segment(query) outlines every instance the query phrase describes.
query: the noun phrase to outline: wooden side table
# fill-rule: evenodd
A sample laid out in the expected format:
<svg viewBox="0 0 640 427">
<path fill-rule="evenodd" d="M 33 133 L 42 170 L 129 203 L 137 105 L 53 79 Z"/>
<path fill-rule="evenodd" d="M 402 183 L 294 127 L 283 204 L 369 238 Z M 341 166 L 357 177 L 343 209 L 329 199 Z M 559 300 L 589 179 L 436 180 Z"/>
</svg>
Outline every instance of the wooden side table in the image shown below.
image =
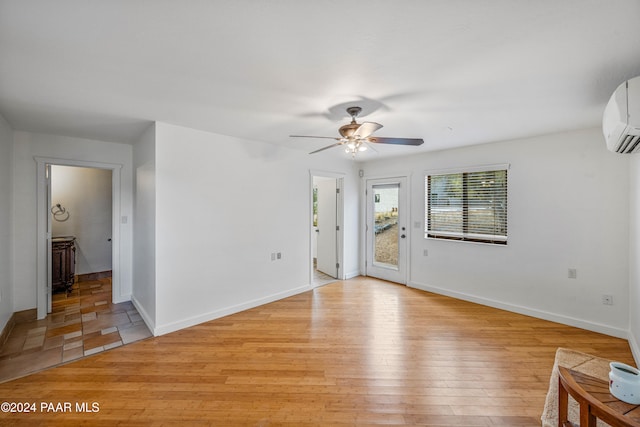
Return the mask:
<svg viewBox="0 0 640 427">
<path fill-rule="evenodd" d="M 52 289 L 54 293 L 62 291 L 69 293 L 74 283 L 75 277 L 75 237 L 58 237 L 52 238 Z"/>
<path fill-rule="evenodd" d="M 628 404 L 619 400 L 609 393 L 609 382 L 582 373 L 559 366 L 558 408 L 559 418 L 558 427 L 576 427 L 568 419 L 568 396 L 570 395 L 579 403 L 580 413 L 580 427 L 596 427 L 596 419 L 599 419 L 613 427 L 640 427 L 640 405 Z"/>
</svg>

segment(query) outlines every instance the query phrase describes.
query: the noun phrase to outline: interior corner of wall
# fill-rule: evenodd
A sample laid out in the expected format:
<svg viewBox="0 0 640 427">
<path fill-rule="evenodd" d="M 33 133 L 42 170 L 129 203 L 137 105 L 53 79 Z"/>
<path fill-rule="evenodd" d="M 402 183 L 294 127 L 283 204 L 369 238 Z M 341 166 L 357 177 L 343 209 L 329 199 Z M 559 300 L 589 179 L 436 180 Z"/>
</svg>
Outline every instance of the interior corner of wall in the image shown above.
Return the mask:
<svg viewBox="0 0 640 427">
<path fill-rule="evenodd" d="M 640 348 L 638 345 L 638 341 L 636 340 L 636 336 L 633 331 L 634 330 L 630 330 L 628 334 L 628 341 L 636 366 L 640 366 L 639 364 L 640 360 Z"/>
<path fill-rule="evenodd" d="M 131 301 L 138 312 L 142 318 L 144 322 L 154 336 L 157 336 L 155 321 L 149 314 L 142 304 L 136 299 L 134 295 L 131 296 Z"/>
</svg>

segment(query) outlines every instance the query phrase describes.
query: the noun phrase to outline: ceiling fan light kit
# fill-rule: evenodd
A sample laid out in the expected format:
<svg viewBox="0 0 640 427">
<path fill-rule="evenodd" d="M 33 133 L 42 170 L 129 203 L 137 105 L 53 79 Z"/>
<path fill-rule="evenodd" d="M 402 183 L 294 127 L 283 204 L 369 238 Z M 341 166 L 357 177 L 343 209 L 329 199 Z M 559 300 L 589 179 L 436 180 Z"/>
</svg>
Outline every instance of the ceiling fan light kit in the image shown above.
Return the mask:
<svg viewBox="0 0 640 427">
<path fill-rule="evenodd" d="M 353 106 L 346 109 L 347 113 L 351 116 L 351 122 L 339 128 L 340 138 L 336 137 L 311 136 L 305 135 L 289 135 L 292 137 L 334 139 L 338 142 L 311 152 L 310 154 L 314 154 L 336 146 L 346 145 L 345 152 L 351 154 L 354 159 L 357 153 L 368 149 L 367 143 L 375 143 L 418 146 L 424 143 L 423 139 L 413 138 L 397 138 L 371 137 L 373 133 L 383 127 L 381 124 L 370 122 L 357 123 L 356 119 L 363 109 L 357 106 Z"/>
<path fill-rule="evenodd" d="M 359 140 L 352 140 L 346 143 L 345 153 L 351 153 L 354 158 L 355 154 L 359 151 L 366 151 L 368 148 L 364 142 L 365 141 Z"/>
</svg>

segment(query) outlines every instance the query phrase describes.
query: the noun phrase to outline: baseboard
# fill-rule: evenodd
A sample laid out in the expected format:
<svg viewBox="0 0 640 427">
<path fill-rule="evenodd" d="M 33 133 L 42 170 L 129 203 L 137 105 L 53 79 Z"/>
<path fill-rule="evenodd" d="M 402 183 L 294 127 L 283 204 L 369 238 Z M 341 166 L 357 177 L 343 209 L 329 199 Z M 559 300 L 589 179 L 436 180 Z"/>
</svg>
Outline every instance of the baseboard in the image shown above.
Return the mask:
<svg viewBox="0 0 640 427">
<path fill-rule="evenodd" d="M 352 271 L 345 274 L 345 280 L 351 279 L 357 277 L 361 275 L 360 271 L 358 270 L 354 270 L 356 271 Z"/>
<path fill-rule="evenodd" d="M 640 347 L 639 347 L 634 335 L 630 332 L 629 331 L 627 339 L 633 355 L 636 366 L 640 366 L 638 363 L 639 363 L 640 359 Z"/>
<path fill-rule="evenodd" d="M 28 309 L 12 313 L 10 317 L 4 327 L 0 333 L 0 348 L 5 344 L 12 330 L 17 323 L 22 323 L 37 320 L 37 309 Z"/>
<path fill-rule="evenodd" d="M 81 282 L 88 281 L 97 280 L 109 277 L 112 277 L 112 272 L 113 271 L 109 270 L 107 271 L 95 272 L 91 273 L 79 274 L 75 276 L 76 283 L 77 282 Z"/>
<path fill-rule="evenodd" d="M 141 303 L 132 295 L 130 300 L 142 318 L 148 329 L 156 336 L 155 329 L 155 323 L 146 311 Z"/>
<path fill-rule="evenodd" d="M 199 324 L 233 314 L 269 303 L 311 290 L 312 286 L 305 285 L 297 288 L 260 298 L 236 305 L 195 316 L 179 321 L 161 325 L 153 329 L 151 329 L 155 336 L 163 335 L 169 333 Z"/>
<path fill-rule="evenodd" d="M 132 296 L 130 295 L 124 295 L 120 297 L 120 298 L 112 300 L 112 303 L 117 304 L 129 301 L 132 301 Z"/>
<path fill-rule="evenodd" d="M 407 286 L 426 291 L 450 297 L 483 305 L 508 311 L 533 317 L 600 333 L 611 336 L 624 339 L 628 339 L 628 331 L 623 329 L 562 315 L 512 304 L 477 296 L 423 284 L 411 281 Z"/>
<path fill-rule="evenodd" d="M 0 333 L 0 348 L 2 348 L 6 342 L 16 322 L 16 313 L 12 313 L 7 322 Z"/>
</svg>

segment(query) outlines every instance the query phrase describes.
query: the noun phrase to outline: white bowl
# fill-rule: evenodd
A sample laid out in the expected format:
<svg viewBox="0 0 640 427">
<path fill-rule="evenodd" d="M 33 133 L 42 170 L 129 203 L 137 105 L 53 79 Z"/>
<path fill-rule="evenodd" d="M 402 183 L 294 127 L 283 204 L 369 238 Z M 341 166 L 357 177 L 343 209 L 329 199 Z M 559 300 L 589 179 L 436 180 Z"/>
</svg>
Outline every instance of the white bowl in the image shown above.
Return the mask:
<svg viewBox="0 0 640 427">
<path fill-rule="evenodd" d="M 622 401 L 631 404 L 640 404 L 640 371 L 634 367 L 618 362 L 611 362 L 609 377 L 610 381 L 609 390 L 612 395 Z"/>
</svg>

